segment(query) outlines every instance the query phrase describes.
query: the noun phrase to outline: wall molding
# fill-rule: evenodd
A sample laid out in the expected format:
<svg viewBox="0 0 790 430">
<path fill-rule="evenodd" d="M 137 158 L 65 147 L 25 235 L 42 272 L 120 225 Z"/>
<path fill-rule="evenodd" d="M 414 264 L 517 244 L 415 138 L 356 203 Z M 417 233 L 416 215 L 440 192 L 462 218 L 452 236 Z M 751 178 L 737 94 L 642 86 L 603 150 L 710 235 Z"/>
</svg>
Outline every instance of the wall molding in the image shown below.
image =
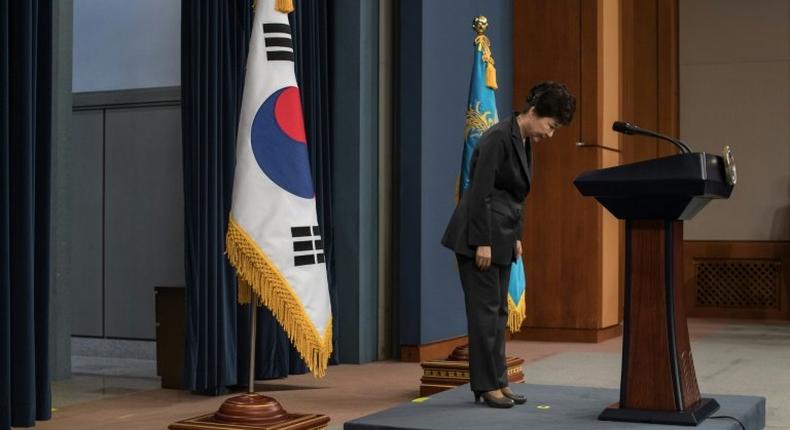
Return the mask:
<svg viewBox="0 0 790 430">
<path fill-rule="evenodd" d="M 75 111 L 80 110 L 88 110 L 108 108 L 163 106 L 181 105 L 181 86 L 175 86 L 173 87 L 165 87 L 111 90 L 105 91 L 85 92 L 73 93 L 73 102 L 72 106 Z"/>
<path fill-rule="evenodd" d="M 512 338 L 518 340 L 548 342 L 571 342 L 594 343 L 599 343 L 612 338 L 617 337 L 622 335 L 623 327 L 622 323 L 608 327 L 595 329 L 546 328 L 542 327 L 522 327 L 520 331 L 512 335 Z"/>
</svg>

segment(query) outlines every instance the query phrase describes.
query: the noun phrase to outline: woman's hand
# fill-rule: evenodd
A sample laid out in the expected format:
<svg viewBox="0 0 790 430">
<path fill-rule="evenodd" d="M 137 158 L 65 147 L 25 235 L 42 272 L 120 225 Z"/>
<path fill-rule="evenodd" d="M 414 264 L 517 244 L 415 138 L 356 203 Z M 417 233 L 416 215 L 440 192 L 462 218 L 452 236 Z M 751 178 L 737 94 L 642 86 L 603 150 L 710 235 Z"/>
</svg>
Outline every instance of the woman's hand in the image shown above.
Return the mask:
<svg viewBox="0 0 790 430">
<path fill-rule="evenodd" d="M 517 259 L 521 257 L 523 253 L 523 251 L 522 244 L 520 240 L 517 240 L 514 247 L 515 252 L 516 256 Z"/>
<path fill-rule="evenodd" d="M 490 267 L 491 261 L 491 246 L 478 246 L 476 250 L 476 254 L 475 259 L 477 267 L 482 271 L 486 270 Z"/>
</svg>

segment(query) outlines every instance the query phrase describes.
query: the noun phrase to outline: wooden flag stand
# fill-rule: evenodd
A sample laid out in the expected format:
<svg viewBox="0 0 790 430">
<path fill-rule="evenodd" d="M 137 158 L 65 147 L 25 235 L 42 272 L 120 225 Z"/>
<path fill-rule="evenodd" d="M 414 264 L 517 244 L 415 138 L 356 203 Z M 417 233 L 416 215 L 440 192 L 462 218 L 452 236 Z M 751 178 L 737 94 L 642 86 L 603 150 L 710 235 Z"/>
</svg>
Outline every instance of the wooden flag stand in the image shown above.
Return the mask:
<svg viewBox="0 0 790 430">
<path fill-rule="evenodd" d="M 229 398 L 222 404 L 217 412 L 207 414 L 176 422 L 169 426 L 169 430 L 319 430 L 326 429 L 330 420 L 328 416 L 317 414 L 289 414 L 276 399 L 254 392 L 255 349 L 257 310 L 257 297 L 253 297 L 250 305 L 251 319 L 250 359 L 249 372 L 249 387 L 247 393 Z"/>
<path fill-rule="evenodd" d="M 428 396 L 469 383 L 469 352 L 468 345 L 463 345 L 456 348 L 446 360 L 430 360 L 422 362 L 423 374 L 420 387 L 420 396 Z M 518 357 L 506 357 L 507 374 L 509 383 L 524 383 L 524 376 L 522 368 L 524 360 Z"/>
</svg>

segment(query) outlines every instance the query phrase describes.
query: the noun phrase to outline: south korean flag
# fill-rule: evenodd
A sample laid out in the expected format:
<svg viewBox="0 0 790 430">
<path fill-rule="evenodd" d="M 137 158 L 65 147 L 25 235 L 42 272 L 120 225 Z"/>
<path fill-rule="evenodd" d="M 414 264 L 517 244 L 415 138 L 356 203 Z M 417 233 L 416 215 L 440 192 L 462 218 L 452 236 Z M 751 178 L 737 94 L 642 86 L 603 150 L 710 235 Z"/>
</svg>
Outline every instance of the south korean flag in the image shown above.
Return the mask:
<svg viewBox="0 0 790 430">
<path fill-rule="evenodd" d="M 287 14 L 275 10 L 274 0 L 258 0 L 246 69 L 245 86 L 238 130 L 236 164 L 232 206 L 227 235 L 227 253 L 241 280 L 239 298 L 250 297 L 249 286 L 253 295 L 271 310 L 314 375 L 323 377 L 332 348 L 331 313 L 323 244 L 318 226 L 314 188 L 312 183 L 299 89 L 295 79 L 293 44 Z"/>
</svg>

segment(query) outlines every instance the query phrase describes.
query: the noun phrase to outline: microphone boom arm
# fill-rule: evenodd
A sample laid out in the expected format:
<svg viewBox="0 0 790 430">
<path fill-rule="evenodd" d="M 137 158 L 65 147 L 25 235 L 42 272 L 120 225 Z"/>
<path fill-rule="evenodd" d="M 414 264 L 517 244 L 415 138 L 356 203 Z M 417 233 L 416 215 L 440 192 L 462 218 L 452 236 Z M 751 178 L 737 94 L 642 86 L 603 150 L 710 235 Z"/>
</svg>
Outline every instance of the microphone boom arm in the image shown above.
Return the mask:
<svg viewBox="0 0 790 430">
<path fill-rule="evenodd" d="M 643 129 L 627 122 L 617 121 L 612 124 L 612 129 L 617 132 L 630 135 L 637 134 L 661 139 L 669 142 L 680 149 L 681 153 L 691 153 L 691 151 L 687 145 L 679 139 L 675 139 L 665 135 L 649 130 Z"/>
</svg>

